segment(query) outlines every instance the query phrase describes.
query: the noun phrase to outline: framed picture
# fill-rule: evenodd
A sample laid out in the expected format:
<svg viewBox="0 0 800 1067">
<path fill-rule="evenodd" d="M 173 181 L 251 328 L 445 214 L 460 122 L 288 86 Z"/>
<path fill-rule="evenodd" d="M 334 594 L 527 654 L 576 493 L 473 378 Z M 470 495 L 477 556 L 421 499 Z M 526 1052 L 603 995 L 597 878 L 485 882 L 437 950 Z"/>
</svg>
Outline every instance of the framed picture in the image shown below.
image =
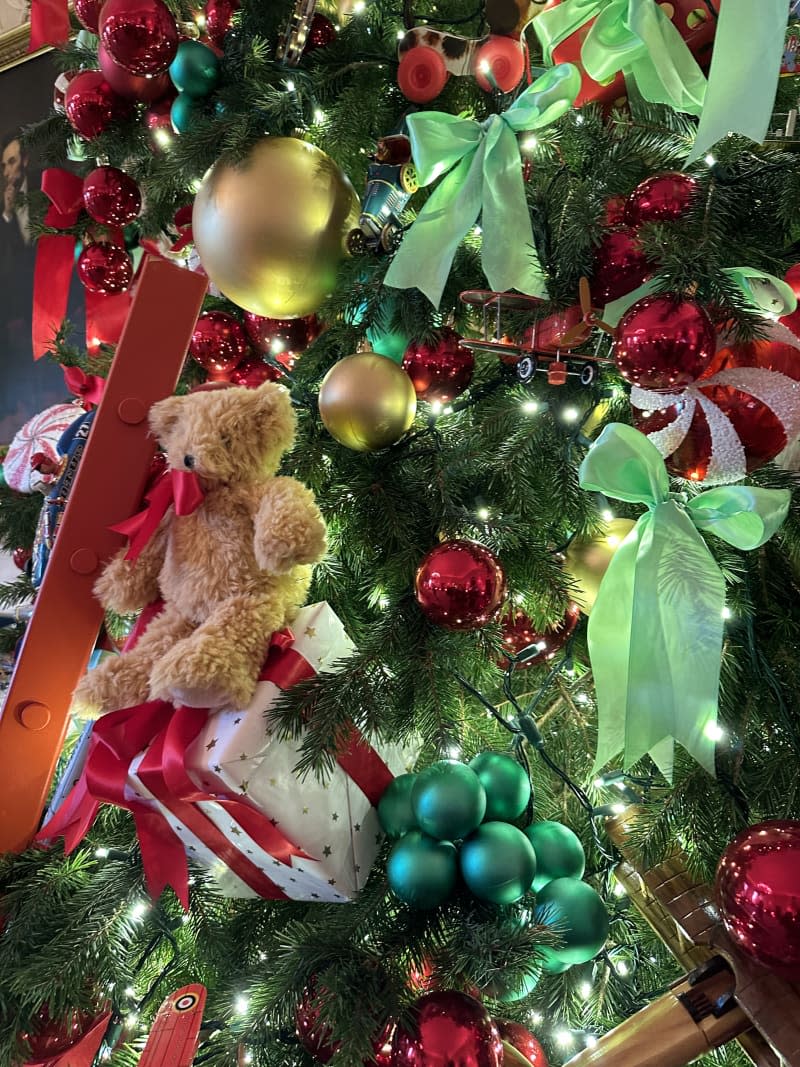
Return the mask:
<svg viewBox="0 0 800 1067">
<path fill-rule="evenodd" d="M 40 188 L 42 165 L 23 149 L 19 139 L 22 128 L 48 116 L 53 106 L 53 85 L 58 73 L 51 50 L 28 55 L 27 0 L 0 0 L 0 187 L 0 375 L 0 445 L 9 443 L 18 429 L 33 415 L 51 405 L 67 399 L 62 370 L 46 357 L 34 362 L 31 339 L 33 280 L 36 249 L 31 236 L 29 217 L 24 198 L 27 193 Z M 73 281 L 73 293 L 70 300 L 70 319 L 82 308 L 79 283 Z"/>
</svg>

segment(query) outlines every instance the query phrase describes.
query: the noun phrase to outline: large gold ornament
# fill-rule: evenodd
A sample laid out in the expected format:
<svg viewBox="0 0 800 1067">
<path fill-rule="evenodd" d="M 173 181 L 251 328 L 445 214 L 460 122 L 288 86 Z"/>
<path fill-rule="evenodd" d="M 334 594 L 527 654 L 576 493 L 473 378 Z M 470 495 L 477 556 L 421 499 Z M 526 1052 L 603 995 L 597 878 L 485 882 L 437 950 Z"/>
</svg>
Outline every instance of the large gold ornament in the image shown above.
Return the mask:
<svg viewBox="0 0 800 1067">
<path fill-rule="evenodd" d="M 244 161 L 236 165 L 221 159 L 206 173 L 195 199 L 192 224 L 194 241 L 203 266 L 211 281 L 235 304 L 256 314 L 281 320 L 312 314 L 334 287 L 337 267 L 344 252 L 344 237 L 357 225 L 360 205 L 351 183 L 334 161 L 317 147 L 294 138 L 267 137 L 258 142 Z"/>
<path fill-rule="evenodd" d="M 416 394 L 411 380 L 398 364 L 373 352 L 364 352 L 343 358 L 329 370 L 321 384 L 318 404 L 323 423 L 334 438 L 347 447 L 357 451 L 372 451 L 387 447 L 399 440 L 412 424 L 416 410 Z"/>
<path fill-rule="evenodd" d="M 606 523 L 602 532 L 595 538 L 574 539 L 565 553 L 564 571 L 572 579 L 571 596 L 585 614 L 589 614 L 595 602 L 602 579 L 618 547 L 636 524 L 634 520 L 622 518 L 615 518 Z"/>
</svg>

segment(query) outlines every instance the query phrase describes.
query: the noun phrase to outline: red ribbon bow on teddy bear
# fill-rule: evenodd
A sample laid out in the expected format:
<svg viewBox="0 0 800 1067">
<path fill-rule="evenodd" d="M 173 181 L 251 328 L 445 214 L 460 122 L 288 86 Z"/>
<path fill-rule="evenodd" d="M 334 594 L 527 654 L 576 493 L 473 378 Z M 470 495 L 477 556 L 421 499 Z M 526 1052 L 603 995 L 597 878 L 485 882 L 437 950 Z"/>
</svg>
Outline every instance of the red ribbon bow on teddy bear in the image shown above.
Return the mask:
<svg viewBox="0 0 800 1067">
<path fill-rule="evenodd" d="M 125 558 L 133 562 L 137 559 L 155 532 L 170 506 L 174 505 L 176 515 L 185 516 L 194 512 L 202 502 L 205 495 L 197 474 L 193 472 L 170 469 L 161 476 L 152 489 L 145 497 L 146 507 L 135 515 L 111 527 L 112 531 L 128 536 L 130 542 Z"/>
</svg>

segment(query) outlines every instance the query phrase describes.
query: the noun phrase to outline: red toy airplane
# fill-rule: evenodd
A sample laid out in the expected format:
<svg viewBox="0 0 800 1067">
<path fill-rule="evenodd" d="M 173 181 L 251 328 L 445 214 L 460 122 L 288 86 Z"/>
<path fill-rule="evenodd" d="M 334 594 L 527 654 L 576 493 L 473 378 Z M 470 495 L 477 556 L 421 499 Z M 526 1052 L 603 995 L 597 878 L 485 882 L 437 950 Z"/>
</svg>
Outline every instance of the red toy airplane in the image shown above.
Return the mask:
<svg viewBox="0 0 800 1067">
<path fill-rule="evenodd" d="M 160 1006 L 139 1062 L 139 1067 L 191 1067 L 198 1044 L 198 1039 L 206 998 L 206 988 L 198 983 L 181 988 L 168 996 Z"/>
</svg>

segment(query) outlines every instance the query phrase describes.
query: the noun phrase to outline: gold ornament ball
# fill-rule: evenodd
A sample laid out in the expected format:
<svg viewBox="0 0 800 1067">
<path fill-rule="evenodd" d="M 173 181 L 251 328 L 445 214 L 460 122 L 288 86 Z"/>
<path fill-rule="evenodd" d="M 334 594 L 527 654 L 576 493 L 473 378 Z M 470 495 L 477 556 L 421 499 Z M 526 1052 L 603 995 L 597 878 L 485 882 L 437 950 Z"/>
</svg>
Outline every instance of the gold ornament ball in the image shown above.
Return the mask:
<svg viewBox="0 0 800 1067">
<path fill-rule="evenodd" d="M 321 384 L 318 404 L 323 423 L 332 436 L 343 445 L 357 451 L 373 451 L 385 448 L 399 440 L 412 424 L 416 411 L 416 394 L 410 378 L 400 366 L 389 359 L 373 352 L 363 352 L 343 358 L 329 370 Z"/>
<path fill-rule="evenodd" d="M 351 183 L 334 161 L 317 147 L 294 138 L 267 137 L 258 142 L 244 160 L 235 164 L 221 158 L 206 174 L 195 198 L 192 223 L 193 237 L 202 265 L 211 280 L 231 301 L 254 314 L 283 320 L 311 315 L 335 286 L 337 267 L 343 255 L 345 236 L 357 226 L 360 204 Z"/>
<path fill-rule="evenodd" d="M 634 520 L 623 518 L 615 518 L 606 523 L 602 532 L 596 538 L 574 539 L 565 553 L 564 571 L 572 580 L 571 596 L 585 614 L 589 614 L 596 600 L 601 582 L 617 549 L 636 524 Z"/>
</svg>

